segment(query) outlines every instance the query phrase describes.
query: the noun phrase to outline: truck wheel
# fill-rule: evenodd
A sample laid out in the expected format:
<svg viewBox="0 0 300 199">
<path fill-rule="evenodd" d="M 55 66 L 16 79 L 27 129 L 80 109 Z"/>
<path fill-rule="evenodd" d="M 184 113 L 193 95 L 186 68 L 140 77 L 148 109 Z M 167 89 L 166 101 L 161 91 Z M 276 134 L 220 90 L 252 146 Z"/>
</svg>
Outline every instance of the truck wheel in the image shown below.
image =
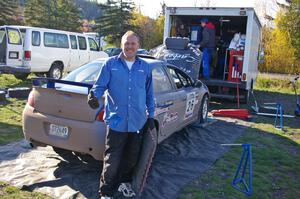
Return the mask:
<svg viewBox="0 0 300 199">
<path fill-rule="evenodd" d="M 17 73 L 13 75 L 15 76 L 15 78 L 25 81 L 23 80 L 26 80 L 29 75 L 29 73 Z"/>
<path fill-rule="evenodd" d="M 53 63 L 47 75 L 47 77 L 57 79 L 61 79 L 63 74 L 63 67 L 61 63 L 57 62 Z"/>
<path fill-rule="evenodd" d="M 209 108 L 209 99 L 207 94 L 205 94 L 202 99 L 201 103 L 201 107 L 200 107 L 198 116 L 200 123 L 204 123 L 208 120 L 207 119 Z"/>
</svg>

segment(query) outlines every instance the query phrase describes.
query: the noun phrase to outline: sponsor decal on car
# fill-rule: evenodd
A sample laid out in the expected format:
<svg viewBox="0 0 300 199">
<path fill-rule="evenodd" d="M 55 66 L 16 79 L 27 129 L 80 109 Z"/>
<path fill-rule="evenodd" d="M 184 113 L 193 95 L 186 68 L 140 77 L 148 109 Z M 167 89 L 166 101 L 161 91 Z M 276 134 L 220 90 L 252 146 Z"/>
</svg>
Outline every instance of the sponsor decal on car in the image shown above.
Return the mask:
<svg viewBox="0 0 300 199">
<path fill-rule="evenodd" d="M 166 124 L 177 121 L 178 117 L 178 112 L 174 112 L 172 113 L 167 113 L 165 114 L 163 119 L 162 126 L 163 128 Z"/>
<path fill-rule="evenodd" d="M 190 92 L 192 93 L 188 93 L 187 96 L 186 109 L 184 117 L 184 121 L 185 120 L 193 116 L 193 114 L 195 106 L 198 102 L 196 98 L 196 92 Z"/>
</svg>

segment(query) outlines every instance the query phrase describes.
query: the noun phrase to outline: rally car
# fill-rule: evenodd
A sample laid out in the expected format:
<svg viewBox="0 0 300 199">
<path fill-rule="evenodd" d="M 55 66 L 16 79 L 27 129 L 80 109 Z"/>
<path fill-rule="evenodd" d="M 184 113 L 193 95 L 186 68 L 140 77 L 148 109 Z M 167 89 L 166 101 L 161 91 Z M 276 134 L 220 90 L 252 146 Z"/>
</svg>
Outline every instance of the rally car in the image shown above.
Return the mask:
<svg viewBox="0 0 300 199">
<path fill-rule="evenodd" d="M 87 64 L 71 72 L 65 78 L 61 80 L 42 78 L 37 78 L 33 80 L 33 88 L 28 98 L 28 101 L 23 112 L 23 132 L 26 139 L 34 146 L 43 146 L 50 145 L 58 152 L 62 150 L 77 152 L 90 155 L 98 160 L 102 160 L 104 148 L 106 132 L 106 125 L 103 120 L 103 116 L 104 110 L 103 106 L 104 102 L 103 98 L 98 109 L 94 110 L 89 107 L 87 103 L 87 96 L 89 91 L 92 87 L 106 59 L 100 59 Z M 177 67 L 166 62 L 150 58 L 142 58 L 152 66 L 153 84 L 155 100 L 155 121 L 157 132 L 157 141 L 158 143 L 165 139 L 173 133 L 192 123 L 199 122 L 205 122 L 207 118 L 209 99 L 209 92 L 206 86 L 200 80 L 194 80 L 188 75 Z"/>
</svg>

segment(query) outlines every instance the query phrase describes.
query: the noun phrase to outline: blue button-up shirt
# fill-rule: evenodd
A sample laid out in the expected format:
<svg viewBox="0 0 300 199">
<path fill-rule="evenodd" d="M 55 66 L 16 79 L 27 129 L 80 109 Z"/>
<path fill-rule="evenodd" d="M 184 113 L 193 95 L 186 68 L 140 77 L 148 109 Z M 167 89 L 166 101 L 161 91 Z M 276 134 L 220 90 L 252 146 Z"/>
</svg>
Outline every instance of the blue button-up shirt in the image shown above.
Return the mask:
<svg viewBox="0 0 300 199">
<path fill-rule="evenodd" d="M 154 117 L 154 99 L 153 95 L 152 72 L 150 65 L 145 61 L 137 57 L 130 71 L 129 70 L 124 59 L 123 60 L 122 53 L 120 55 L 109 58 L 103 66 L 95 84 L 93 88 L 96 97 L 99 99 L 103 96 L 104 92 L 107 91 L 105 97 L 105 113 L 104 115 L 105 121 L 111 129 L 121 132 L 136 132 L 142 128 L 146 121 L 147 117 L 152 118 Z"/>
</svg>

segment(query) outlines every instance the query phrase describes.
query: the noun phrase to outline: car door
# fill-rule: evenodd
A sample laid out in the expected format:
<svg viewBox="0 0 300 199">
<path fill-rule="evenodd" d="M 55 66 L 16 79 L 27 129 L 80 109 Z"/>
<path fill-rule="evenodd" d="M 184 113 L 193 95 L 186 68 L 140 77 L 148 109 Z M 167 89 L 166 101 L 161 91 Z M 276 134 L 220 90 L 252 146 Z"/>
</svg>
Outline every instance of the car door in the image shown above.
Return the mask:
<svg viewBox="0 0 300 199">
<path fill-rule="evenodd" d="M 100 58 L 99 48 L 97 43 L 96 42 L 93 38 L 88 38 L 89 50 L 89 61 L 92 61 L 98 58 Z"/>
<path fill-rule="evenodd" d="M 176 99 L 175 101 L 176 94 L 175 89 L 172 84 L 164 68 L 161 64 L 157 63 L 152 68 L 153 87 L 155 99 L 155 116 L 159 123 L 159 129 L 160 129 L 158 138 L 159 140 L 163 139 L 169 135 L 176 130 L 176 124 L 178 120 L 178 113 L 175 107 L 176 105 Z"/>
<path fill-rule="evenodd" d="M 193 87 L 193 83 L 190 77 L 178 68 L 169 65 L 168 70 L 171 77 L 172 78 L 177 90 L 177 94 L 178 102 L 176 108 L 180 114 L 179 113 L 177 129 L 179 130 L 181 128 L 195 120 L 197 117 L 200 102 L 199 101 L 200 96 L 199 95 L 199 89 L 195 87 Z"/>
<path fill-rule="evenodd" d="M 89 52 L 87 48 L 87 44 L 86 37 L 82 36 L 78 36 L 77 39 L 78 37 L 79 49 L 79 64 L 80 66 L 85 64 L 89 62 Z"/>
<path fill-rule="evenodd" d="M 11 66 L 21 66 L 22 64 L 23 48 L 21 34 L 18 28 L 6 27 L 7 42 L 6 57 L 6 65 Z"/>
<path fill-rule="evenodd" d="M 71 49 L 70 47 L 70 64 L 69 71 L 71 71 L 80 66 L 79 51 L 78 47 L 78 43 L 77 39 L 75 35 L 69 35 Z"/>
</svg>

